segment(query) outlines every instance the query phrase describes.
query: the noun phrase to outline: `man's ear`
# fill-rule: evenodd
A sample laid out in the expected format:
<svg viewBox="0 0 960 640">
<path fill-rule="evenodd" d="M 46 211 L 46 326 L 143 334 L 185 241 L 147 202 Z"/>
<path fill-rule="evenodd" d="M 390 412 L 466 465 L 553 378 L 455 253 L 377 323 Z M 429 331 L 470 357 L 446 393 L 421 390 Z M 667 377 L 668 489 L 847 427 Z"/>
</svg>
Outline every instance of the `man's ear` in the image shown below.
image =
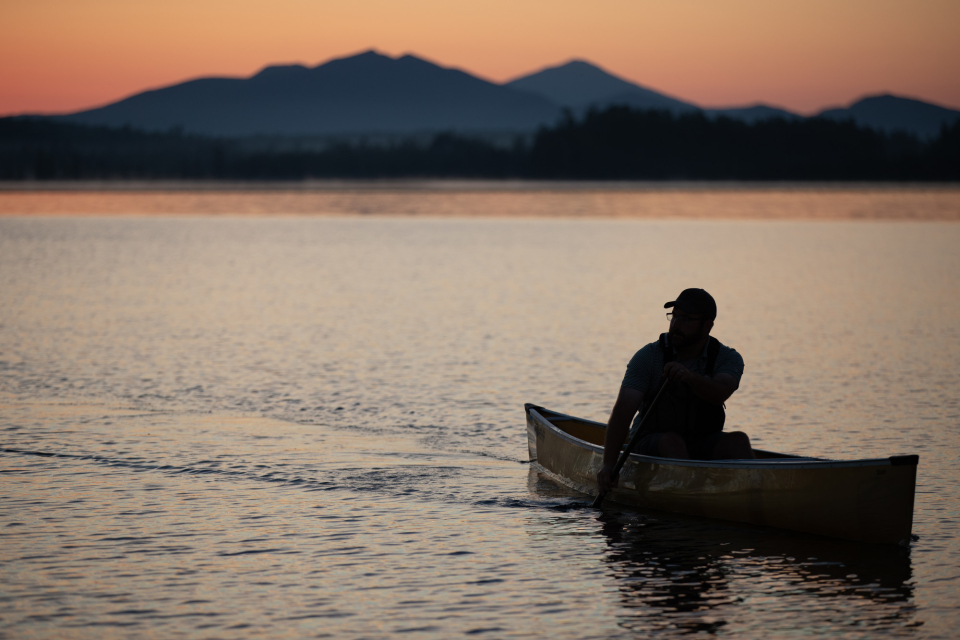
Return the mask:
<svg viewBox="0 0 960 640">
<path fill-rule="evenodd" d="M 705 321 L 704 326 L 705 330 L 708 336 L 714 325 L 714 321 L 712 320 L 709 320 Z"/>
</svg>

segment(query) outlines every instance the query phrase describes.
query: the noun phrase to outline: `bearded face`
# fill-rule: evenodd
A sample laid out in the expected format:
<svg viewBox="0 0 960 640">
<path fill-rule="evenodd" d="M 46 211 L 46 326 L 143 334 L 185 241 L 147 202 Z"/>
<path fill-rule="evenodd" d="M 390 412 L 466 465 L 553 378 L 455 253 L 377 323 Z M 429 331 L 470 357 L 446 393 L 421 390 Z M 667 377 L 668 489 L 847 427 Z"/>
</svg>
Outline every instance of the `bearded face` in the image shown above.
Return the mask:
<svg viewBox="0 0 960 640">
<path fill-rule="evenodd" d="M 689 314 L 679 310 L 672 314 L 668 333 L 671 346 L 678 349 L 698 343 L 707 335 L 712 327 L 712 323 L 700 314 Z"/>
</svg>

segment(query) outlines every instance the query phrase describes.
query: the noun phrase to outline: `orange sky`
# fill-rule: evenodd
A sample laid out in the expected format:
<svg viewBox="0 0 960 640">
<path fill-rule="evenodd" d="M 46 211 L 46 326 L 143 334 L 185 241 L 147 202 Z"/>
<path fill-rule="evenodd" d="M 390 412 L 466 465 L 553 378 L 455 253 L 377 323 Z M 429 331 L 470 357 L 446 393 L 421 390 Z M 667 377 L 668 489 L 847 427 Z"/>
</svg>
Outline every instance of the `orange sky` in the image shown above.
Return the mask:
<svg viewBox="0 0 960 640">
<path fill-rule="evenodd" d="M 107 103 L 136 92 L 200 76 L 246 76 L 271 63 L 299 62 L 311 65 L 371 48 L 393 55 L 410 52 L 446 66 L 456 66 L 496 82 L 577 57 L 586 59 L 632 81 L 703 106 L 729 106 L 761 101 L 806 113 L 837 104 L 846 104 L 863 95 L 887 91 L 960 109 L 960 0 L 945 0 L 579 0 L 270 0 L 1 0 L 0 5 L 0 114 L 71 111 Z"/>
</svg>

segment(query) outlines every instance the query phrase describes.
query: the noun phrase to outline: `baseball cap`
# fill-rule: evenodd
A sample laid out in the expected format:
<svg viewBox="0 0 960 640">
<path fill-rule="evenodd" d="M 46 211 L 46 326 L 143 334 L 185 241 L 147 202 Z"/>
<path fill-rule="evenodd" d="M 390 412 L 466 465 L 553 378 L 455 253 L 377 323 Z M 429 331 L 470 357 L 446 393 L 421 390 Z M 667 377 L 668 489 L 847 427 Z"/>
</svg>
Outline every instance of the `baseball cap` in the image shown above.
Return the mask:
<svg viewBox="0 0 960 640">
<path fill-rule="evenodd" d="M 717 313 L 717 307 L 714 298 L 707 292 L 703 289 L 697 288 L 688 288 L 681 292 L 675 301 L 665 303 L 664 308 L 676 307 L 689 313 L 695 313 L 702 314 L 706 319 L 715 320 Z"/>
</svg>

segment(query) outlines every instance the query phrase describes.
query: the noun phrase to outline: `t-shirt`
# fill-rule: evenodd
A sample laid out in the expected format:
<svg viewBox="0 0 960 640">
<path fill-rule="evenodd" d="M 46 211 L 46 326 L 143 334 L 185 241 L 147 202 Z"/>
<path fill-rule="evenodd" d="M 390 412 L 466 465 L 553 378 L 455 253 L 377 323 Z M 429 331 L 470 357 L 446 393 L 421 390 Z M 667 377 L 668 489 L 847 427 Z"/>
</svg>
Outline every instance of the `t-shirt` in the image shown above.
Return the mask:
<svg viewBox="0 0 960 640">
<path fill-rule="evenodd" d="M 660 387 L 665 362 L 658 342 L 652 342 L 639 350 L 632 358 L 627 366 L 622 386 L 641 391 L 646 399 Z M 739 385 L 744 368 L 743 359 L 737 351 L 721 343 L 714 367 L 713 376 L 724 372 L 734 377 Z M 700 356 L 695 362 L 682 361 L 682 364 L 704 376 L 706 371 L 708 342 Z"/>
</svg>

